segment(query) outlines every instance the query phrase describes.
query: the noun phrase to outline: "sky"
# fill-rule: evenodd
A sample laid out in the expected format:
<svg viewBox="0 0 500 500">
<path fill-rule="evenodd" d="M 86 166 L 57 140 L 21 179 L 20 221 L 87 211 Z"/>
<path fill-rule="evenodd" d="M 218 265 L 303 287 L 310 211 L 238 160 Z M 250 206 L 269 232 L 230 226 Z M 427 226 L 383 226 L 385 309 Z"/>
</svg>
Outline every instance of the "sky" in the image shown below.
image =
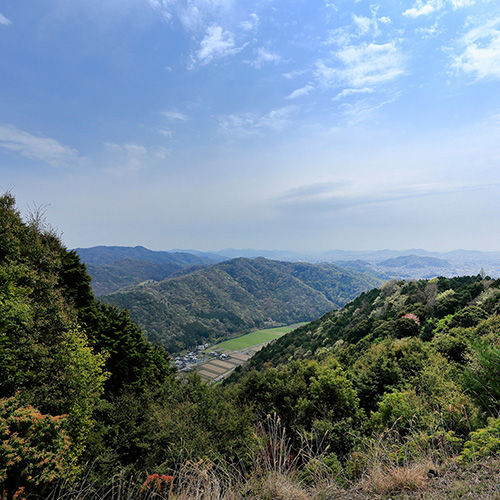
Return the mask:
<svg viewBox="0 0 500 500">
<path fill-rule="evenodd" d="M 242 0 L 33 0 L 26 2 L 0 0 L 0 191 L 14 194 L 21 214 L 41 209 L 69 248 L 105 245 L 145 246 L 154 250 L 248 248 L 307 251 L 423 248 L 437 252 L 457 249 L 500 250 L 500 61 L 500 2 L 493 0 Z"/>
</svg>

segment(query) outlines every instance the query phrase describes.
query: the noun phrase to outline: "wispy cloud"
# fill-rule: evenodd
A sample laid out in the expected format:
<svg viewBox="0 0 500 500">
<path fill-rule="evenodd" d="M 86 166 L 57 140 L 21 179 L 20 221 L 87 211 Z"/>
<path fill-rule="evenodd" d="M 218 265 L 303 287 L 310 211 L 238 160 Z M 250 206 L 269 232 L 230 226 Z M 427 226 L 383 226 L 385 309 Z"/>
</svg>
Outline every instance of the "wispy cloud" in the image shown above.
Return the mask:
<svg viewBox="0 0 500 500">
<path fill-rule="evenodd" d="M 170 120 L 185 121 L 189 120 L 188 119 L 187 115 L 178 111 L 174 110 L 164 110 L 160 112 L 162 116 Z"/>
<path fill-rule="evenodd" d="M 7 26 L 11 25 L 12 23 L 12 21 L 4 16 L 1 12 L 0 14 L 0 25 Z"/>
<path fill-rule="evenodd" d="M 310 84 L 308 84 L 305 86 L 297 89 L 290 93 L 286 98 L 292 100 L 300 97 L 307 96 L 311 91 L 315 89 L 314 85 Z"/>
<path fill-rule="evenodd" d="M 219 123 L 221 132 L 225 135 L 242 138 L 260 135 L 267 130 L 280 131 L 287 127 L 290 123 L 292 115 L 297 111 L 297 106 L 286 106 L 281 108 L 273 109 L 268 114 L 261 115 L 254 113 L 231 114 L 220 118 Z"/>
<path fill-rule="evenodd" d="M 38 135 L 34 135 L 27 132 L 23 131 L 12 125 L 6 124 L 0 124 L 0 148 L 17 153 L 24 157 L 45 162 L 53 166 L 64 166 L 72 164 L 79 160 L 79 154 L 77 150 L 63 145 L 54 139 Z"/>
<path fill-rule="evenodd" d="M 253 13 L 252 13 L 249 20 L 242 21 L 239 25 L 239 27 L 247 31 L 251 31 L 256 29 L 259 23 L 259 18 L 257 14 Z"/>
<path fill-rule="evenodd" d="M 257 54 L 256 59 L 248 62 L 249 65 L 259 70 L 264 64 L 272 63 L 277 64 L 281 61 L 281 57 L 279 55 L 269 51 L 262 47 L 260 47 L 256 50 Z"/>
<path fill-rule="evenodd" d="M 237 48 L 233 32 L 223 30 L 220 26 L 213 25 L 207 28 L 205 36 L 201 42 L 199 48 L 193 56 L 192 54 L 188 68 L 193 69 L 196 63 L 203 65 L 207 65 L 215 59 L 223 58 L 234 55 L 241 51 L 245 46 L 239 47 Z"/>
<path fill-rule="evenodd" d="M 299 76 L 302 76 L 309 73 L 309 69 L 303 69 L 299 70 L 294 70 L 283 74 L 283 77 L 289 80 L 291 80 Z"/>
<path fill-rule="evenodd" d="M 480 184 L 469 184 L 457 182 L 413 183 L 378 184 L 372 181 L 368 182 L 338 181 L 340 182 L 327 182 L 297 187 L 280 194 L 275 201 L 276 206 L 280 209 L 288 211 L 296 211 L 302 214 L 313 212 L 322 213 L 341 210 L 352 207 L 365 205 L 391 203 L 396 201 L 421 197 L 427 197 L 479 189 L 483 189 L 488 186 Z"/>
<path fill-rule="evenodd" d="M 383 44 L 365 43 L 357 45 L 348 45 L 333 54 L 342 63 L 343 67 L 328 64 L 323 61 L 317 61 L 316 75 L 320 82 L 326 86 L 347 86 L 353 88 L 360 88 L 376 86 L 392 81 L 405 73 L 404 65 L 405 60 L 395 41 Z"/>
<path fill-rule="evenodd" d="M 393 102 L 399 97 L 394 95 L 391 99 L 380 101 L 365 99 L 358 100 L 353 103 L 343 103 L 340 107 L 342 114 L 346 117 L 349 124 L 354 125 L 370 119 L 376 111 L 384 106 Z"/>
<path fill-rule="evenodd" d="M 107 142 L 103 145 L 116 156 L 111 162 L 112 166 L 105 169 L 109 172 L 116 174 L 134 174 L 144 169 L 150 160 L 154 159 L 159 160 L 165 160 L 170 153 L 168 149 L 161 147 L 146 148 L 145 146 L 135 143 L 118 144 Z"/>
<path fill-rule="evenodd" d="M 500 79 L 500 17 L 483 24 L 475 27 L 467 32 L 460 41 L 460 53 L 453 57 L 452 67 L 465 73 L 475 75 L 478 80 L 491 78 Z"/>
<path fill-rule="evenodd" d="M 174 133 L 170 130 L 166 130 L 161 128 L 157 128 L 156 131 L 161 135 L 168 138 L 172 138 L 173 134 Z"/>
<path fill-rule="evenodd" d="M 209 22 L 214 20 L 221 11 L 225 11 L 230 8 L 232 4 L 232 0 L 145 0 L 151 7 L 159 12 L 166 21 L 170 21 L 175 16 L 178 18 L 186 30 L 190 31 L 194 31 L 204 26 Z"/>
<path fill-rule="evenodd" d="M 429 39 L 441 34 L 442 31 L 440 27 L 438 22 L 436 21 L 432 26 L 418 28 L 414 31 L 418 34 L 423 38 L 425 39 Z"/>
<path fill-rule="evenodd" d="M 475 4 L 475 0 L 430 0 L 426 1 L 418 0 L 412 7 L 403 12 L 403 15 L 408 17 L 415 18 L 422 16 L 426 16 L 442 10 L 447 7 L 450 7 L 455 10 L 465 7 L 471 6 Z"/>
<path fill-rule="evenodd" d="M 339 101 L 346 97 L 354 95 L 359 95 L 363 94 L 372 93 L 374 92 L 374 89 L 369 87 L 366 87 L 362 88 L 349 88 L 343 89 L 340 93 L 335 96 L 333 100 L 338 101 Z"/>
</svg>

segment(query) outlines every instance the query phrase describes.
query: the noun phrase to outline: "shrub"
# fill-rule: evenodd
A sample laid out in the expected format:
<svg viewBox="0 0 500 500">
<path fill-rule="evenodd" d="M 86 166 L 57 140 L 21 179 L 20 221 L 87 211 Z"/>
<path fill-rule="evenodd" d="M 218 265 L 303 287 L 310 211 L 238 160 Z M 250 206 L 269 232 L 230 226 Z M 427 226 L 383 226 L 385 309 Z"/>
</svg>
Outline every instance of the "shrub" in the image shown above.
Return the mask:
<svg viewBox="0 0 500 500">
<path fill-rule="evenodd" d="M 482 410 L 489 415 L 495 417 L 500 413 L 500 347 L 486 343 L 488 342 L 482 342 L 476 346 L 473 361 L 470 367 L 464 372 L 465 387 L 472 395 Z"/>
<path fill-rule="evenodd" d="M 0 491 L 3 491 L 2 500 L 11 500 L 20 496 L 24 497 L 31 494 L 42 494 L 50 484 L 71 474 L 71 463 L 67 459 L 70 446 L 69 438 L 63 428 L 65 417 L 61 416 L 54 417 L 49 415 L 43 415 L 31 406 L 24 406 L 18 393 L 15 397 L 0 399 Z"/>
<path fill-rule="evenodd" d="M 464 444 L 464 448 L 460 456 L 461 460 L 466 461 L 470 461 L 474 459 L 483 458 L 500 455 L 500 418 L 494 419 L 489 417 L 487 427 L 478 430 L 470 433 L 469 440 Z"/>
</svg>

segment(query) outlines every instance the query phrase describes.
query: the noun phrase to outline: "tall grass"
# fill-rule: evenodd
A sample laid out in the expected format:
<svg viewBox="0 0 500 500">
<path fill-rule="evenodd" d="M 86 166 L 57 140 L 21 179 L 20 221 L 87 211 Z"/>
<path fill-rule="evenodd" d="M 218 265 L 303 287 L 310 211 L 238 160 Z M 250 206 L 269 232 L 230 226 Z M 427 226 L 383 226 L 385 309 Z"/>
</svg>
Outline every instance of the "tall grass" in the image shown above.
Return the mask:
<svg viewBox="0 0 500 500">
<path fill-rule="evenodd" d="M 63 482 L 56 487 L 46 500 L 307 500 L 380 498 L 390 494 L 402 495 L 406 498 L 434 498 L 432 491 L 427 495 L 431 474 L 438 476 L 444 473 L 444 464 L 449 457 L 443 457 L 444 451 L 429 447 L 429 442 L 415 434 L 403 436 L 393 430 L 382 433 L 375 439 L 367 440 L 362 448 L 358 449 L 343 466 L 333 460 L 331 450 L 323 446 L 324 440 L 319 436 L 303 436 L 300 448 L 295 450 L 278 416 L 272 415 L 256 427 L 254 437 L 255 445 L 251 451 L 251 464 L 245 469 L 217 463 L 207 459 L 198 461 L 186 460 L 171 471 L 172 480 L 158 481 L 147 481 L 147 475 L 128 478 L 122 476 L 112 477 L 106 485 L 91 484 L 88 476 L 78 483 Z"/>
</svg>

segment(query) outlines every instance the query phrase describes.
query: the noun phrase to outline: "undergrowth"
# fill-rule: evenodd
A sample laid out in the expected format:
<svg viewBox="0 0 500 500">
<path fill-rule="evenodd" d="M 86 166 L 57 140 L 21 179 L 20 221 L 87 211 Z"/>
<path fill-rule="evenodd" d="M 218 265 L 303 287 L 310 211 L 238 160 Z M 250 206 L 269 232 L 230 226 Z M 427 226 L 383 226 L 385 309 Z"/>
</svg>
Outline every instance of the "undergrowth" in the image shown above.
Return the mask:
<svg viewBox="0 0 500 500">
<path fill-rule="evenodd" d="M 153 474 L 131 477 L 118 476 L 110 478 L 107 484 L 98 486 L 89 482 L 90 473 L 78 483 L 63 481 L 47 496 L 47 500 L 316 500 L 398 499 L 469 498 L 479 500 L 500 499 L 500 462 L 492 458 L 464 463 L 450 453 L 450 448 L 428 448 L 419 437 L 401 436 L 396 431 L 387 431 L 368 441 L 342 463 L 328 447 L 322 448 L 320 439 L 312 442 L 311 436 L 303 436 L 301 449 L 292 450 L 291 442 L 278 416 L 268 416 L 265 422 L 257 427 L 254 434 L 255 446 L 251 452 L 251 466 L 237 467 L 209 460 L 187 461 L 178 464 L 170 475 Z"/>
</svg>

